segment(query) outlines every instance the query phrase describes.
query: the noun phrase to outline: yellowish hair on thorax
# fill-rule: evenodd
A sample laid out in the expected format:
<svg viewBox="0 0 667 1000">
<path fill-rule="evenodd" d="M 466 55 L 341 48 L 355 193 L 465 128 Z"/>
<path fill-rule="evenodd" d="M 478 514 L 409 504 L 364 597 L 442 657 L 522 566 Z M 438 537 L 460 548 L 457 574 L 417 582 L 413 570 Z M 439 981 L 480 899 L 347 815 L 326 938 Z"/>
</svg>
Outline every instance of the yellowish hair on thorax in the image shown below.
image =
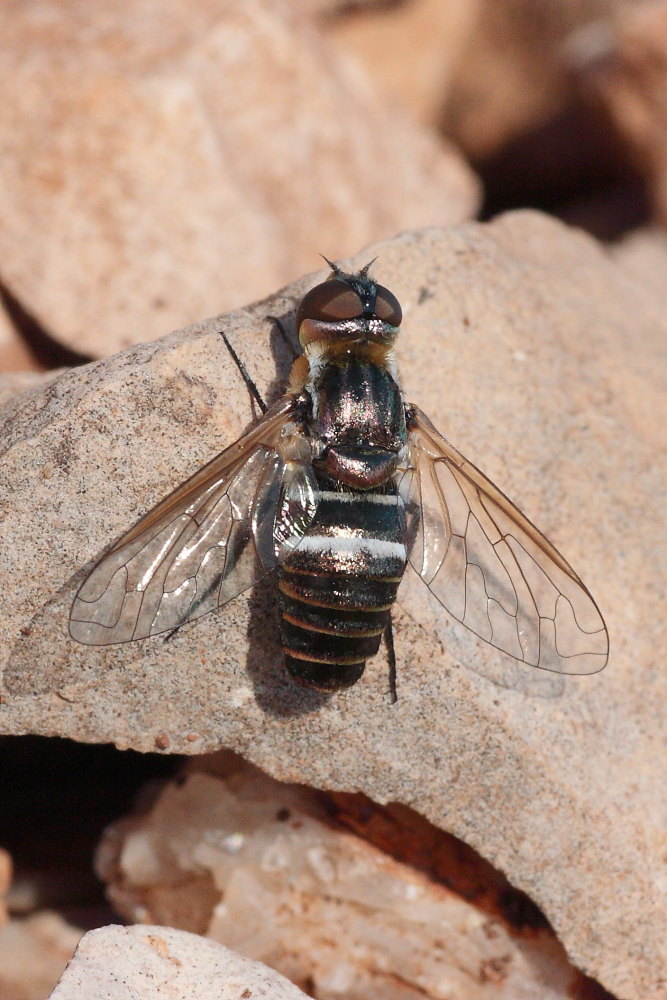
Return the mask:
<svg viewBox="0 0 667 1000">
<path fill-rule="evenodd" d="M 339 359 L 352 357 L 364 360 L 382 366 L 386 366 L 392 354 L 392 346 L 363 340 L 354 341 L 342 340 L 329 342 L 318 345 L 319 349 L 318 353 L 325 362 L 334 362 Z"/>
<path fill-rule="evenodd" d="M 308 357 L 304 354 L 297 357 L 292 365 L 286 394 L 295 395 L 303 390 L 309 378 L 310 368 Z"/>
</svg>

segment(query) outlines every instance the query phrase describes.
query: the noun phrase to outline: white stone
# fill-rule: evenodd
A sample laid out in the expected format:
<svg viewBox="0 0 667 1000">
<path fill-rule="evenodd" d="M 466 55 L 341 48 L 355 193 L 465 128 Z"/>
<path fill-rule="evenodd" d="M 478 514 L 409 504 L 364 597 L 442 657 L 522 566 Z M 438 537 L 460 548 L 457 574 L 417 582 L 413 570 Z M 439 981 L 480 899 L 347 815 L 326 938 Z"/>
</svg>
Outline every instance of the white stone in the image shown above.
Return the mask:
<svg viewBox="0 0 667 1000">
<path fill-rule="evenodd" d="M 208 936 L 253 959 L 264 961 L 322 1000 L 336 1000 L 341 994 L 364 1000 L 395 997 L 398 983 L 404 1000 L 429 997 L 435 1000 L 485 1000 L 488 980 L 493 978 L 497 1000 L 566 1000 L 568 986 L 577 976 L 549 929 L 517 930 L 503 915 L 508 886 L 482 863 L 458 856 L 456 842 L 413 817 L 402 825 L 402 816 L 370 805 L 348 806 L 344 800 L 333 800 L 338 811 L 331 817 L 319 794 L 273 781 L 258 770 L 222 756 L 197 765 L 224 774 L 190 772 L 184 780 L 167 784 L 148 813 L 140 813 L 109 829 L 101 845 L 97 869 L 117 910 L 131 921 L 170 922 L 191 930 L 195 924 Z M 385 824 L 395 849 L 431 865 L 442 877 L 436 878 L 396 859 L 348 830 L 360 818 L 366 820 L 369 838 Z M 461 884 L 460 867 L 467 871 L 469 898 L 446 884 Z"/>
<path fill-rule="evenodd" d="M 241 1000 L 247 998 L 274 1000 L 303 1000 L 304 994 L 280 975 L 267 967 L 242 957 L 220 945 L 197 935 L 162 926 L 138 926 L 124 927 L 112 925 L 91 931 L 84 935 L 71 962 L 51 995 L 50 1000 L 187 1000 Z"/>
</svg>

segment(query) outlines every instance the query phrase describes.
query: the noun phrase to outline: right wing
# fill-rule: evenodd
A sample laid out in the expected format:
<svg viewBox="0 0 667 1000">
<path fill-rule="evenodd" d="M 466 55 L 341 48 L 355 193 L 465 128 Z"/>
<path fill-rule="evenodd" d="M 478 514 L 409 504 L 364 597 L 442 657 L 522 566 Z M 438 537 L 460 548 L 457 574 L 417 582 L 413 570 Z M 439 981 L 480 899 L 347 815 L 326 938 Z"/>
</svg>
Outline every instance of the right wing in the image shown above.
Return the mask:
<svg viewBox="0 0 667 1000">
<path fill-rule="evenodd" d="M 521 661 L 553 672 L 583 674 L 599 672 L 607 662 L 609 643 L 605 623 L 591 594 L 561 554 L 533 524 L 487 477 L 441 436 L 423 412 L 412 406 L 409 428 L 410 463 L 399 485 L 405 505 L 405 527 L 411 564 L 449 614 L 487 642 Z"/>
<path fill-rule="evenodd" d="M 310 460 L 310 445 L 297 417 L 294 399 L 286 396 L 269 409 L 257 425 L 190 478 L 140 520 L 98 562 L 77 593 L 70 615 L 70 634 L 76 641 L 97 646 L 145 638 L 178 627 L 228 602 L 282 562 L 301 539 L 313 519 L 320 495 Z"/>
</svg>

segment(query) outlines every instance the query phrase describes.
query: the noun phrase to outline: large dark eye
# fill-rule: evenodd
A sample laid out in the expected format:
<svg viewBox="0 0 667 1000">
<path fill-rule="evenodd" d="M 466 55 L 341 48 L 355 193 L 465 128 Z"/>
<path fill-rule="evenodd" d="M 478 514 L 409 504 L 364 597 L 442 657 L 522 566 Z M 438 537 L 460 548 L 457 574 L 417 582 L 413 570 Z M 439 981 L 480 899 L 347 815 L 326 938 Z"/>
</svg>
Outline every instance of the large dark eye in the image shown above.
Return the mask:
<svg viewBox="0 0 667 1000">
<path fill-rule="evenodd" d="M 336 279 L 331 279 L 316 286 L 305 295 L 299 307 L 296 318 L 296 329 L 298 334 L 303 319 L 309 319 L 327 321 L 337 321 L 359 317 L 363 311 L 362 303 L 358 295 L 346 282 Z"/>
<path fill-rule="evenodd" d="M 395 296 L 388 289 L 381 285 L 377 285 L 377 294 L 375 306 L 375 314 L 377 318 L 393 326 L 400 326 L 402 319 L 402 310 L 400 304 Z"/>
</svg>

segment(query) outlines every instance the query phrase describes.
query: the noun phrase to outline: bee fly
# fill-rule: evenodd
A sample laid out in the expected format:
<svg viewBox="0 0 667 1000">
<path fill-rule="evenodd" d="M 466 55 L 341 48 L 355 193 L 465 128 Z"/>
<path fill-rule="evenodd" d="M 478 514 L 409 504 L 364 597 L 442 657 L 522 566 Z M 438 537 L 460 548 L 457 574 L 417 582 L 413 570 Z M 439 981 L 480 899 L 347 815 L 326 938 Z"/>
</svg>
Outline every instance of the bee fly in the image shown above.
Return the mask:
<svg viewBox="0 0 667 1000">
<path fill-rule="evenodd" d="M 70 633 L 78 642 L 100 645 L 140 639 L 174 629 L 230 601 L 267 573 L 277 570 L 283 651 L 287 670 L 298 683 L 328 692 L 348 686 L 360 679 L 367 659 L 376 653 L 408 561 L 449 614 L 498 649 L 527 664 L 565 673 L 593 673 L 605 666 L 608 650 L 607 630 L 592 596 L 559 552 L 489 480 L 444 439 L 416 406 L 403 402 L 393 349 L 403 315 L 395 295 L 367 275 L 370 265 L 351 275 L 331 263 L 331 277 L 306 293 L 296 313 L 296 329 L 303 352 L 294 362 L 287 392 L 254 427 L 149 512 L 101 558 L 79 590 L 71 612 Z"/>
</svg>

